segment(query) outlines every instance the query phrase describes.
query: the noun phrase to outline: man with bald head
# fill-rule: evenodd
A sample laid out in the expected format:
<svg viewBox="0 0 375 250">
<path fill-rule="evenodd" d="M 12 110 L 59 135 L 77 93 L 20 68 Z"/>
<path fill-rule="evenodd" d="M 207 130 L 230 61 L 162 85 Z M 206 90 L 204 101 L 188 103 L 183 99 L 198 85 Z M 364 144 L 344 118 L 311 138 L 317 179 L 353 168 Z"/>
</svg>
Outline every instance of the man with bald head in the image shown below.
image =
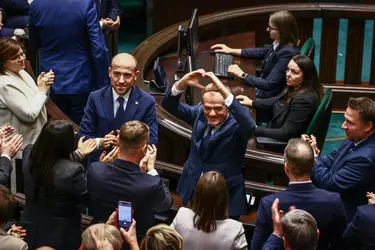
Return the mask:
<svg viewBox="0 0 375 250">
<path fill-rule="evenodd" d="M 276 198 L 280 199 L 279 209 L 287 213 L 289 208 L 294 206 L 298 209 L 304 210 L 311 214 L 317 222 L 320 233 L 317 250 L 324 249 L 346 249 L 342 244 L 342 235 L 346 226 L 346 215 L 344 207 L 339 194 L 316 188 L 311 181 L 310 176 L 314 163 L 314 154 L 309 144 L 301 139 L 291 139 L 284 151 L 284 170 L 290 181 L 288 186 L 285 191 L 269 195 L 262 198 L 257 212 L 256 226 L 251 245 L 251 249 L 258 250 L 262 248 L 268 237 L 272 234 L 273 228 L 272 214 L 271 207 Z"/>
<path fill-rule="evenodd" d="M 206 72 L 201 69 L 187 74 L 172 87 L 163 100 L 162 105 L 168 112 L 192 126 L 192 130 L 190 154 L 185 164 L 177 189 L 181 197 L 183 206 L 193 199 L 195 186 L 201 175 L 209 171 L 216 171 L 221 173 L 225 178 L 228 190 L 229 198 L 229 216 L 234 219 L 238 220 L 240 215 L 249 213 L 248 212 L 244 182 L 244 178 L 242 172 L 242 164 L 248 141 L 252 136 L 255 128 L 255 123 L 247 109 L 240 104 L 238 100 L 234 98 L 229 89 L 211 72 Z M 202 103 L 196 106 L 190 106 L 179 101 L 181 95 L 187 86 L 196 87 L 202 89 Z M 202 77 L 210 79 L 213 83 L 205 87 L 198 83 Z"/>
<path fill-rule="evenodd" d="M 84 115 L 78 133 L 79 137 L 85 136 L 86 139 L 91 138 L 97 138 L 97 148 L 100 149 L 89 158 L 88 163 L 98 160 L 101 150 L 109 149 L 116 144 L 116 135 L 121 126 L 128 121 L 135 120 L 141 121 L 147 124 L 150 129 L 150 134 L 149 143 L 157 145 L 158 139 L 158 132 L 157 117 L 155 99 L 150 95 L 134 85 L 140 73 L 137 69 L 137 61 L 132 55 L 125 53 L 116 55 L 112 60 L 111 65 L 108 70 L 111 83 L 111 86 L 107 86 L 91 93 L 84 111 Z"/>
</svg>

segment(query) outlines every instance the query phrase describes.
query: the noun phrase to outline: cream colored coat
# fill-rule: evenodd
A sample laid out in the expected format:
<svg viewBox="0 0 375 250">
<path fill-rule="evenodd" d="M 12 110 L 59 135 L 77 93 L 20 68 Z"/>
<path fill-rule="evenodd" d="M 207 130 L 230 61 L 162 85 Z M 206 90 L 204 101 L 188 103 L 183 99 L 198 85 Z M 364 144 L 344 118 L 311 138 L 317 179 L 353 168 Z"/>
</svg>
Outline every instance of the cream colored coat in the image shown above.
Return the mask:
<svg viewBox="0 0 375 250">
<path fill-rule="evenodd" d="M 29 144 L 34 144 L 42 129 L 47 120 L 47 114 L 45 104 L 48 99 L 47 95 L 39 90 L 31 76 L 26 71 L 22 70 L 17 75 L 9 71 L 5 71 L 5 75 L 0 75 L 0 125 L 3 126 L 8 124 L 14 127 L 15 131 L 23 136 L 23 145 L 22 149 Z"/>
</svg>

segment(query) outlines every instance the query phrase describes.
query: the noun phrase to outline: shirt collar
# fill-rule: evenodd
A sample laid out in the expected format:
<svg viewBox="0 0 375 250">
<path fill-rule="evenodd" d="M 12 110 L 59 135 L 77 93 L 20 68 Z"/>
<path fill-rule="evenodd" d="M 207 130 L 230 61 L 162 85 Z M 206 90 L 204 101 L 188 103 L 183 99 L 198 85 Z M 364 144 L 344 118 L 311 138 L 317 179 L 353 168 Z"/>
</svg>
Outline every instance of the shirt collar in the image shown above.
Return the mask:
<svg viewBox="0 0 375 250">
<path fill-rule="evenodd" d="M 119 96 L 120 97 L 120 95 L 112 88 L 113 99 L 113 103 L 115 104 Z M 121 97 L 123 97 L 126 104 L 128 101 L 129 97 L 132 90 L 132 88 L 130 88 L 130 90 L 128 92 L 123 95 L 121 95 Z"/>
<path fill-rule="evenodd" d="M 309 181 L 305 181 L 293 182 L 289 182 L 289 185 L 296 184 L 303 184 L 312 183 L 312 182 L 310 179 Z"/>
<path fill-rule="evenodd" d="M 277 46 L 278 48 L 279 42 L 275 41 L 274 41 L 273 44 L 273 49 L 276 50 Z"/>
<path fill-rule="evenodd" d="M 353 143 L 355 147 L 367 139 L 368 138 L 366 138 L 362 140 L 357 142 L 353 142 Z"/>
</svg>

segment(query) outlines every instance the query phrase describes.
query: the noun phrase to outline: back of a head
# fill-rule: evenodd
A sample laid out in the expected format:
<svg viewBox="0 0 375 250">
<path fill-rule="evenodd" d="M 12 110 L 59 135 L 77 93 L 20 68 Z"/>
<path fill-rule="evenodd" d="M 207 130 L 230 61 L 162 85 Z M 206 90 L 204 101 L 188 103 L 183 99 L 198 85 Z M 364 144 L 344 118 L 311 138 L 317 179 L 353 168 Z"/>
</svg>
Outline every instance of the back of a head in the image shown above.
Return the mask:
<svg viewBox="0 0 375 250">
<path fill-rule="evenodd" d="M 183 242 L 181 237 L 175 230 L 164 224 L 160 224 L 153 227 L 148 230 L 146 235 L 141 243 L 140 250 L 182 250 L 183 246 Z"/>
<path fill-rule="evenodd" d="M 373 130 L 375 130 L 375 102 L 371 99 L 367 97 L 359 97 L 357 98 L 350 98 L 348 103 L 348 107 L 358 112 L 359 113 L 359 117 L 362 123 L 365 124 L 371 122 L 372 122 L 373 126 Z"/>
<path fill-rule="evenodd" d="M 120 147 L 120 151 L 123 153 L 127 154 L 132 155 L 139 151 L 140 148 L 147 144 L 148 144 L 149 138 L 149 127 L 144 123 L 140 121 L 129 121 L 122 125 L 120 129 L 119 141 Z"/>
<path fill-rule="evenodd" d="M 286 10 L 282 10 L 274 13 L 270 16 L 270 20 L 272 24 L 273 25 L 279 30 L 280 34 L 280 46 L 284 46 L 285 45 L 290 44 L 294 46 L 298 46 L 299 44 L 299 31 L 297 22 L 295 18 L 290 12 Z"/>
<path fill-rule="evenodd" d="M 110 245 L 113 247 L 113 250 L 119 250 L 121 249 L 124 242 L 124 241 L 120 232 L 115 226 L 101 223 L 102 224 L 96 224 L 91 226 L 85 230 L 82 234 L 82 250 L 95 250 L 97 249 L 93 238 L 91 234 L 93 234 L 100 241 Z"/>
<path fill-rule="evenodd" d="M 15 199 L 13 195 L 10 190 L 6 187 L 2 185 L 0 185 L 0 227 L 2 227 L 5 223 L 9 221 L 13 215 L 16 205 L 17 204 Z"/>
<path fill-rule="evenodd" d="M 30 172 L 35 180 L 35 190 L 42 187 L 47 188 L 47 192 L 51 191 L 53 181 L 55 172 L 54 166 L 59 159 L 69 159 L 71 154 L 74 150 L 74 132 L 72 124 L 70 122 L 63 120 L 53 120 L 47 122 L 44 126 L 31 151 L 29 164 L 30 166 Z"/>
<path fill-rule="evenodd" d="M 287 213 L 282 219 L 282 227 L 285 243 L 284 241 L 284 245 L 288 245 L 290 250 L 315 250 L 317 246 L 319 235 L 316 221 L 315 220 L 312 215 L 305 211 L 296 209 Z"/>
<path fill-rule="evenodd" d="M 301 139 L 291 139 L 288 143 L 287 147 L 285 148 L 284 155 L 284 159 L 286 164 L 288 165 L 292 175 L 295 177 L 310 176 L 312 169 L 314 165 L 314 155 L 313 151 L 311 147 L 308 143 Z"/>
<path fill-rule="evenodd" d="M 222 220 L 228 218 L 228 193 L 226 184 L 225 180 L 221 174 L 214 171 L 210 171 L 201 176 L 196 186 L 195 191 L 192 208 L 193 212 L 195 213 L 194 218 L 194 225 L 198 230 L 202 230 L 204 232 L 212 232 L 216 230 L 216 220 Z"/>
</svg>

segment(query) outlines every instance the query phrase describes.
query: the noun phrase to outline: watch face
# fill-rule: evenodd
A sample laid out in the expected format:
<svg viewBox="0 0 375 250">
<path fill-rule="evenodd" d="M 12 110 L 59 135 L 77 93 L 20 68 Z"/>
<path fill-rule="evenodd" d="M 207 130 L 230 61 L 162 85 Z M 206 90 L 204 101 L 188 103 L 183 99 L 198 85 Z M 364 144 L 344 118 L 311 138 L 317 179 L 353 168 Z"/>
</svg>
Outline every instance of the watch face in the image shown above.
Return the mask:
<svg viewBox="0 0 375 250">
<path fill-rule="evenodd" d="M 246 73 L 243 73 L 241 76 L 242 79 L 244 79 L 246 75 Z"/>
</svg>

